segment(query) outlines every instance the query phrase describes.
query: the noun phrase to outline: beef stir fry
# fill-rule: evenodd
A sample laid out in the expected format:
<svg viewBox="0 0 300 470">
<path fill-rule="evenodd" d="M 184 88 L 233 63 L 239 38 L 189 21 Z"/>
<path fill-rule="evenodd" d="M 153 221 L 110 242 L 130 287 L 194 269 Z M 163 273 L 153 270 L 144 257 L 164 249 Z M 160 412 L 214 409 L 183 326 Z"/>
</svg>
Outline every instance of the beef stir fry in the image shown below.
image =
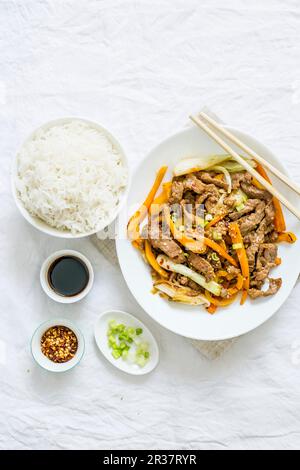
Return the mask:
<svg viewBox="0 0 300 470">
<path fill-rule="evenodd" d="M 175 174 L 171 182 L 164 183 L 162 192 L 155 200 L 155 195 L 166 171 L 166 167 L 161 168 L 150 192 L 143 205 L 131 218 L 128 225 L 128 233 L 134 246 L 142 252 L 145 260 L 152 268 L 154 291 L 171 300 L 194 305 L 204 305 L 210 313 L 214 313 L 218 307 L 225 307 L 235 301 L 240 294 L 240 304 L 244 303 L 248 297 L 255 299 L 276 294 L 281 287 L 282 279 L 273 277 L 272 270 L 281 263 L 278 253 L 278 243 L 282 241 L 293 243 L 297 238 L 291 233 L 287 232 L 280 203 L 245 171 L 227 157 L 223 157 L 221 164 L 206 168 L 191 168 L 184 162 L 185 170 L 180 174 Z M 267 179 L 269 179 L 263 168 L 252 162 L 258 172 Z M 141 228 L 141 222 L 148 217 L 147 223 Z"/>
</svg>

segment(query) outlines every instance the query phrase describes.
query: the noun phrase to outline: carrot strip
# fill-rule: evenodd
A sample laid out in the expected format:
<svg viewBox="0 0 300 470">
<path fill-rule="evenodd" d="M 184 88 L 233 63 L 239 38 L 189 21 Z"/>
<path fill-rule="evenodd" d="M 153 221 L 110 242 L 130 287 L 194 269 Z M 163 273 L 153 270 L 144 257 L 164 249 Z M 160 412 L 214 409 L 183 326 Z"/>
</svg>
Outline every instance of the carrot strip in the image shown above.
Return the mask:
<svg viewBox="0 0 300 470">
<path fill-rule="evenodd" d="M 167 203 L 170 195 L 171 187 L 172 183 L 168 182 L 163 184 L 163 190 L 158 197 L 155 198 L 152 203 L 150 207 L 150 213 L 151 217 L 153 217 L 157 215 L 161 212 L 163 204 Z"/>
<path fill-rule="evenodd" d="M 283 233 L 279 233 L 277 240 L 277 242 L 286 242 L 290 244 L 296 243 L 297 239 L 296 235 L 292 232 L 285 232 Z"/>
<path fill-rule="evenodd" d="M 281 205 L 280 201 L 277 198 L 273 197 L 273 202 L 275 210 L 275 214 L 274 223 L 275 229 L 279 232 L 284 232 L 286 229 L 286 225 Z M 256 162 L 257 164 L 256 169 L 261 176 L 267 181 L 271 184 L 273 184 L 272 183 L 268 175 L 263 167 L 263 166 Z"/>
<path fill-rule="evenodd" d="M 228 290 L 229 294 L 232 295 L 236 294 L 238 291 L 242 290 L 244 283 L 244 277 L 239 273 L 237 277 L 237 281 L 235 286 L 234 286 L 229 289 Z"/>
<path fill-rule="evenodd" d="M 264 187 L 257 179 L 253 177 L 252 180 L 252 184 L 258 188 L 258 189 L 262 190 L 266 189 Z"/>
<path fill-rule="evenodd" d="M 208 299 L 210 303 L 216 306 L 220 306 L 224 307 L 229 305 L 233 303 L 234 302 L 236 298 L 236 294 L 233 295 L 226 299 L 218 298 L 217 298 L 213 296 L 206 290 L 205 293 L 206 298 Z"/>
<path fill-rule="evenodd" d="M 229 255 L 222 247 L 212 240 L 211 240 L 206 237 L 204 237 L 204 241 L 205 245 L 206 245 L 215 251 L 222 257 L 226 259 L 233 265 L 236 267 L 238 266 L 237 263 L 234 258 Z"/>
<path fill-rule="evenodd" d="M 213 304 L 210 304 L 209 308 L 208 306 L 206 310 L 211 314 L 214 314 L 216 312 L 217 308 L 217 306 Z"/>
<path fill-rule="evenodd" d="M 167 170 L 167 166 L 162 166 L 158 172 L 153 185 L 144 202 L 140 207 L 130 219 L 128 223 L 127 229 L 128 235 L 131 240 L 134 240 L 139 237 L 139 229 L 140 223 L 144 220 L 153 201 L 156 193 L 158 189 Z"/>
<path fill-rule="evenodd" d="M 243 247 L 237 249 L 236 251 L 239 261 L 241 268 L 242 273 L 244 277 L 244 286 L 247 291 L 249 289 L 250 281 L 250 276 L 248 260 L 241 233 L 238 224 L 235 222 L 230 224 L 229 229 L 229 234 L 232 240 L 233 245 L 234 244 L 239 244 Z"/>
<path fill-rule="evenodd" d="M 145 240 L 145 255 L 147 260 L 150 265 L 160 276 L 164 278 L 168 278 L 169 277 L 167 272 L 160 266 L 156 260 L 155 256 L 152 251 L 150 242 L 147 240 Z"/>
<path fill-rule="evenodd" d="M 226 272 L 228 271 L 223 270 L 219 270 L 219 272 L 218 270 L 216 274 L 218 278 L 219 277 L 227 278 L 228 273 Z"/>
<path fill-rule="evenodd" d="M 170 216 L 170 211 L 169 209 L 166 205 L 164 208 L 164 214 L 167 225 L 168 225 L 173 236 L 179 243 L 189 250 L 195 253 L 201 254 L 205 251 L 205 247 L 203 241 L 195 240 L 185 235 L 184 232 L 179 231 L 175 226 L 175 225 Z"/>
<path fill-rule="evenodd" d="M 276 256 L 275 262 L 276 266 L 277 266 L 281 265 L 282 261 L 281 258 L 277 257 Z"/>
<path fill-rule="evenodd" d="M 134 247 L 135 248 L 143 253 L 144 252 L 142 244 L 142 240 L 139 238 L 137 239 L 133 241 L 132 240 L 132 244 Z"/>
<path fill-rule="evenodd" d="M 206 225 L 205 230 L 207 230 L 211 227 L 215 225 L 220 221 L 226 217 L 227 213 L 227 212 L 222 213 L 224 214 L 220 214 L 213 219 Z"/>
<path fill-rule="evenodd" d="M 248 296 L 248 292 L 247 290 L 243 290 L 240 302 L 240 305 L 243 305 L 245 302 Z"/>
</svg>

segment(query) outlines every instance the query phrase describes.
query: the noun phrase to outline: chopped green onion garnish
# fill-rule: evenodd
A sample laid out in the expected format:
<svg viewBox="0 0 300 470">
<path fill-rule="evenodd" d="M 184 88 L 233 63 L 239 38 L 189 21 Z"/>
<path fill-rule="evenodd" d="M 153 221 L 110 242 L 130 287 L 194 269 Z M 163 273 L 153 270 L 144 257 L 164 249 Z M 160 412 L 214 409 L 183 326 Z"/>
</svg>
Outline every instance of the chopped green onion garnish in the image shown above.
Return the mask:
<svg viewBox="0 0 300 470">
<path fill-rule="evenodd" d="M 213 220 L 213 215 L 209 213 L 205 215 L 205 219 L 206 221 L 210 221 Z"/>
<path fill-rule="evenodd" d="M 140 328 L 128 327 L 124 324 L 117 324 L 116 320 L 111 320 L 108 324 L 107 336 L 108 340 L 108 345 L 111 350 L 112 356 L 116 359 L 122 358 L 125 361 L 128 357 L 129 351 L 132 347 L 132 352 L 130 352 L 130 360 L 142 367 L 146 364 L 150 356 L 148 344 L 137 337 L 142 335 L 144 329 Z"/>
<path fill-rule="evenodd" d="M 214 252 L 211 254 L 211 259 L 214 261 L 219 261 L 220 259 L 218 255 Z"/>
<path fill-rule="evenodd" d="M 116 359 L 120 358 L 121 356 L 121 355 L 120 351 L 116 350 L 113 350 L 112 352 L 112 356 Z"/>
</svg>

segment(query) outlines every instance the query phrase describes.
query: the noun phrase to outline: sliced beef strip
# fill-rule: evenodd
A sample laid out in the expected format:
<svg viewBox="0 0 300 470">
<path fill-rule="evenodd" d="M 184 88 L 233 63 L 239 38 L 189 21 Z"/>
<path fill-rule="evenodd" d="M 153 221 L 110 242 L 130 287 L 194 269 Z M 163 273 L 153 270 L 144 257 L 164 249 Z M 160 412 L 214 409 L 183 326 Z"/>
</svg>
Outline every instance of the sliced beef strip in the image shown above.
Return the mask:
<svg viewBox="0 0 300 470">
<path fill-rule="evenodd" d="M 262 220 L 264 216 L 265 203 L 261 200 L 260 203 L 256 205 L 256 207 L 255 212 L 254 212 L 248 216 L 242 217 L 239 221 L 240 228 L 242 235 L 244 235 L 251 231 L 255 229 L 255 228 Z"/>
<path fill-rule="evenodd" d="M 194 174 L 190 174 L 185 177 L 183 181 L 184 187 L 185 190 L 189 190 L 193 191 L 198 194 L 201 194 L 205 192 L 207 188 L 207 185 L 203 184 Z"/>
<path fill-rule="evenodd" d="M 241 184 L 241 188 L 249 198 L 256 199 L 260 199 L 265 201 L 269 201 L 272 197 L 270 193 L 268 191 L 260 189 L 253 185 L 249 183 L 246 183 L 242 182 Z"/>
<path fill-rule="evenodd" d="M 226 182 L 217 179 L 209 173 L 207 172 L 202 172 L 204 173 L 199 173 L 200 180 L 207 184 L 213 184 L 216 186 L 227 190 L 228 189 L 228 185 Z"/>
<path fill-rule="evenodd" d="M 273 202 L 273 200 L 270 200 L 267 204 L 265 208 L 265 212 L 266 220 L 268 225 L 273 223 L 275 216 L 275 210 Z"/>
<path fill-rule="evenodd" d="M 250 244 L 246 249 L 246 253 L 248 258 L 249 268 L 251 273 L 254 270 L 256 262 L 256 255 L 259 249 L 259 247 L 264 241 L 265 236 L 265 232 L 267 227 L 266 219 L 263 219 L 259 226 L 257 230 L 252 232 L 245 237 L 244 239 L 244 243 L 249 242 L 250 242 Z"/>
<path fill-rule="evenodd" d="M 181 248 L 174 239 L 172 239 L 168 233 L 163 233 L 161 227 L 159 227 L 159 233 L 157 233 L 157 227 L 154 227 L 149 224 L 148 227 L 148 237 L 150 242 L 154 249 L 161 251 L 169 257 L 175 262 L 180 263 L 184 263 L 186 260 L 183 250 Z"/>
<path fill-rule="evenodd" d="M 183 197 L 184 187 L 183 181 L 179 181 L 175 180 L 172 183 L 171 189 L 171 193 L 169 199 L 169 203 L 173 204 L 178 203 L 182 200 Z"/>
<path fill-rule="evenodd" d="M 178 263 L 184 263 L 186 259 L 183 251 L 177 243 L 172 239 L 152 239 L 150 238 L 151 245 L 156 249 L 160 250 L 168 256 L 174 261 Z"/>
<path fill-rule="evenodd" d="M 205 278 L 207 282 L 208 282 L 214 279 L 215 275 L 214 270 L 210 263 L 204 258 L 199 255 L 193 253 L 189 253 L 187 260 L 190 266 L 194 269 L 202 274 Z"/>
<path fill-rule="evenodd" d="M 206 199 L 204 204 L 207 211 L 209 213 L 214 215 L 220 212 L 221 208 L 218 204 L 220 198 L 219 194 L 215 194 L 215 195 L 210 196 Z"/>
<path fill-rule="evenodd" d="M 192 191 L 188 190 L 184 192 L 184 196 L 182 200 L 180 202 L 181 205 L 188 204 L 193 204 L 194 206 L 195 202 L 196 198 L 195 199 L 196 194 Z"/>
<path fill-rule="evenodd" d="M 253 288 L 249 289 L 248 293 L 251 298 L 254 299 L 261 297 L 265 297 L 273 295 L 275 295 L 281 287 L 282 283 L 282 279 L 281 278 L 275 279 L 270 278 L 269 281 L 269 287 L 267 291 L 257 290 L 259 289 Z"/>
<path fill-rule="evenodd" d="M 219 194 L 218 190 L 215 185 L 211 184 L 207 185 L 205 191 L 196 198 L 196 203 L 199 204 L 203 204 L 203 203 L 206 199 L 210 197 L 214 197 L 219 198 Z"/>
<path fill-rule="evenodd" d="M 257 257 L 256 268 L 255 273 L 254 271 L 253 278 L 257 281 L 264 281 L 268 276 L 271 269 L 276 266 L 275 262 L 277 255 L 277 245 L 268 243 L 270 244 L 264 244 L 260 245 Z"/>
<path fill-rule="evenodd" d="M 231 176 L 232 186 L 233 190 L 239 189 L 242 182 L 251 183 L 252 177 L 248 172 L 238 172 L 231 174 Z"/>
<path fill-rule="evenodd" d="M 242 210 L 238 211 L 231 212 L 229 215 L 229 217 L 230 219 L 235 221 L 239 219 L 245 215 L 254 211 L 257 207 L 260 202 L 260 200 L 258 199 L 250 199 L 245 203 L 245 207 Z"/>
</svg>

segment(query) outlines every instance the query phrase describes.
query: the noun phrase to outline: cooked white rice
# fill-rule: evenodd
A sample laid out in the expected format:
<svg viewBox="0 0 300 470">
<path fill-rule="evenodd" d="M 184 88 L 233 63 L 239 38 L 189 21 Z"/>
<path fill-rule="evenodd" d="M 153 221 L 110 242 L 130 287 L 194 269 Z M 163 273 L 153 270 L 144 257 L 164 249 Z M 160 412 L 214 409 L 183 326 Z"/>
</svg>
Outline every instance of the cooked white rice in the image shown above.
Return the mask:
<svg viewBox="0 0 300 470">
<path fill-rule="evenodd" d="M 127 171 L 122 160 L 122 156 L 106 135 L 83 121 L 73 120 L 65 124 L 55 125 L 48 129 L 38 131 L 31 140 L 26 142 L 18 156 L 18 167 L 17 188 L 19 196 L 27 210 L 33 215 L 38 217 L 51 226 L 61 230 L 67 230 L 75 234 L 99 230 L 115 210 L 119 202 L 120 197 L 127 183 Z"/>
</svg>

